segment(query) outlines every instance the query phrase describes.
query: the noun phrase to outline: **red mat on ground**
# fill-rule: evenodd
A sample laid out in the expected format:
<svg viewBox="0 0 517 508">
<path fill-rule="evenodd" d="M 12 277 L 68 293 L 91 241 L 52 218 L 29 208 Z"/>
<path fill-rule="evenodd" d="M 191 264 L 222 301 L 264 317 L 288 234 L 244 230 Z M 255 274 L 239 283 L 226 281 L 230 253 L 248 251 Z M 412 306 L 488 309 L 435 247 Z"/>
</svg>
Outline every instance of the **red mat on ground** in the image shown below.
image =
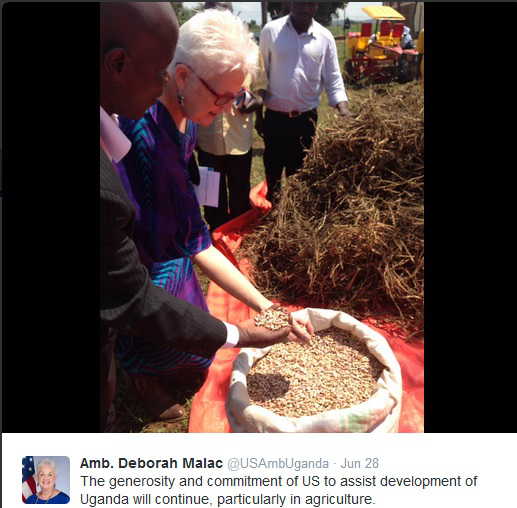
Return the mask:
<svg viewBox="0 0 517 508">
<path fill-rule="evenodd" d="M 424 343 L 409 343 L 405 341 L 406 332 L 393 322 L 387 316 L 366 318 L 363 322 L 380 333 L 387 339 L 401 366 L 403 382 L 403 396 L 399 432 L 423 432 L 424 420 Z M 218 352 L 209 370 L 207 380 L 193 399 L 189 424 L 189 432 L 232 432 L 226 414 L 225 405 L 233 362 L 239 349 L 226 349 Z M 251 190 L 250 199 L 254 208 L 217 229 L 213 234 L 213 243 L 220 250 L 244 273 L 248 272 L 249 266 L 245 261 L 237 262 L 233 255 L 239 247 L 245 234 L 250 230 L 257 219 L 271 208 L 271 204 L 265 199 L 267 185 L 263 182 Z M 254 316 L 255 312 L 231 296 L 212 282 L 208 290 L 207 301 L 211 314 L 230 323 L 238 323 Z M 283 305 L 293 312 L 302 306 Z"/>
</svg>

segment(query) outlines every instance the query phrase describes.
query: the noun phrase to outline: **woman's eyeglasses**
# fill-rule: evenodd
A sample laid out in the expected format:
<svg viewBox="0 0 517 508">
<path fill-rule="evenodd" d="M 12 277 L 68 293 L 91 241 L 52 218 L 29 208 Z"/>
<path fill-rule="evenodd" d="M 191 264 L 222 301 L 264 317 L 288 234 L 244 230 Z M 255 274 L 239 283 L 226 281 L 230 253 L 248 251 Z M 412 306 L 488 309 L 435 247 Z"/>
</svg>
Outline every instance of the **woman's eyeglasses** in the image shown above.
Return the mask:
<svg viewBox="0 0 517 508">
<path fill-rule="evenodd" d="M 193 69 L 187 64 L 182 64 L 189 68 L 191 71 L 201 82 L 208 90 L 210 93 L 216 97 L 215 104 L 217 106 L 223 106 L 234 100 L 241 94 L 243 89 L 239 90 L 238 94 L 230 94 L 220 95 L 215 92 L 201 77 L 197 75 Z"/>
</svg>

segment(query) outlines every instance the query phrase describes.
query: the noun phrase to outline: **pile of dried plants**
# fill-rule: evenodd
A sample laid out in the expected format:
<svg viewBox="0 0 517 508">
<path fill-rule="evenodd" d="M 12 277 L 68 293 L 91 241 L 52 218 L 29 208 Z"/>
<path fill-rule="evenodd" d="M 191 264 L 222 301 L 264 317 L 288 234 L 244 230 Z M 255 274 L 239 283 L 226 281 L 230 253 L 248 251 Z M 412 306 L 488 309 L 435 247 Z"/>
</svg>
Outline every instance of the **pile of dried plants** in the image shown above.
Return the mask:
<svg viewBox="0 0 517 508">
<path fill-rule="evenodd" d="M 320 126 L 313 147 L 308 153 L 302 170 L 283 185 L 278 204 L 245 239 L 240 254 L 249 258 L 253 267 L 252 278 L 261 290 L 284 301 L 351 311 L 360 316 L 391 305 L 408 322 L 420 327 L 423 316 L 423 301 L 424 251 L 423 240 L 424 212 L 423 203 L 424 153 L 423 102 L 422 90 L 416 82 L 403 85 L 373 87 L 363 94 L 354 96 L 351 102 L 354 119 L 335 120 L 330 124 Z"/>
</svg>

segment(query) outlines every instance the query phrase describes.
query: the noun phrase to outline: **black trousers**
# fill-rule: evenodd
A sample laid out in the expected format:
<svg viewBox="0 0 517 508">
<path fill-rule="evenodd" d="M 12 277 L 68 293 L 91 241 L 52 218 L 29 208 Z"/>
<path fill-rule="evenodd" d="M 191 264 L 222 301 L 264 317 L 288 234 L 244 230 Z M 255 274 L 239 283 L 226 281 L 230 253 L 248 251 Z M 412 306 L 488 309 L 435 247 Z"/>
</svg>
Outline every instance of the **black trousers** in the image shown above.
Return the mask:
<svg viewBox="0 0 517 508">
<path fill-rule="evenodd" d="M 280 188 L 283 169 L 285 168 L 287 177 L 291 176 L 302 167 L 305 154 L 304 150 L 311 147 L 316 128 L 318 116 L 316 108 L 297 117 L 291 118 L 284 114 L 267 109 L 264 120 L 264 140 L 265 148 L 263 157 L 268 190 L 267 199 L 273 201 Z"/>
<path fill-rule="evenodd" d="M 214 207 L 204 206 L 204 217 L 209 226 L 211 231 L 223 224 L 247 211 L 251 208 L 249 200 L 250 186 L 250 178 L 252 158 L 252 149 L 242 155 L 223 155 L 219 156 L 211 154 L 198 148 L 198 161 L 200 166 L 205 166 L 212 167 L 221 174 L 219 192 L 219 207 Z"/>
</svg>

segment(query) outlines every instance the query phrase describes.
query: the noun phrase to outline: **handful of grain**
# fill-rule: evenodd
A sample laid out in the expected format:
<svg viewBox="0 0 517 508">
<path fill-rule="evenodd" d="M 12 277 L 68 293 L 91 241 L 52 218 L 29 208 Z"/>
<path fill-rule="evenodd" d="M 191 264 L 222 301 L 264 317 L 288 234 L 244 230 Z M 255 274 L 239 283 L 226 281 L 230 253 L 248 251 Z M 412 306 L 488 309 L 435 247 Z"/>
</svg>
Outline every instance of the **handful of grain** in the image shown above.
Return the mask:
<svg viewBox="0 0 517 508">
<path fill-rule="evenodd" d="M 281 416 L 294 417 L 314 415 L 324 411 L 347 408 L 366 401 L 374 394 L 377 388 L 377 381 L 385 367 L 369 352 L 366 345 L 342 330 L 333 327 L 314 335 L 309 345 L 286 343 L 274 345 L 269 353 L 254 365 L 247 377 L 248 391 L 251 402 L 273 411 Z"/>
<path fill-rule="evenodd" d="M 277 330 L 289 326 L 289 313 L 280 307 L 273 306 L 267 309 L 256 315 L 254 319 L 256 326 L 264 327 L 270 330 Z"/>
</svg>

